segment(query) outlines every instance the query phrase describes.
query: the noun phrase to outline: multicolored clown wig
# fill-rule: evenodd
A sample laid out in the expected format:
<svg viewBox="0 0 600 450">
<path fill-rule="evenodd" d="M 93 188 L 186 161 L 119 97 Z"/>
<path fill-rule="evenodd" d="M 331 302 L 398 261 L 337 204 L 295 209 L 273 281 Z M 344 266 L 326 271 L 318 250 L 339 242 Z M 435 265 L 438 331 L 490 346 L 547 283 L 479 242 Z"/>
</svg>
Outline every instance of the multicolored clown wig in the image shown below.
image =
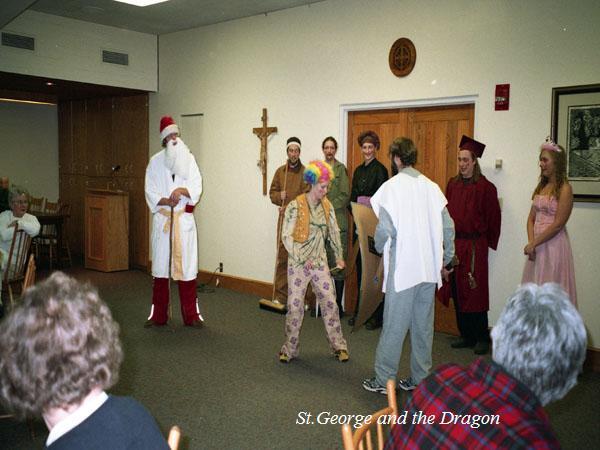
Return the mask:
<svg viewBox="0 0 600 450">
<path fill-rule="evenodd" d="M 314 160 L 309 163 L 305 169 L 303 177 L 305 182 L 311 185 L 324 182 L 328 183 L 332 180 L 334 176 L 332 167 L 324 161 L 318 160 Z"/>
</svg>

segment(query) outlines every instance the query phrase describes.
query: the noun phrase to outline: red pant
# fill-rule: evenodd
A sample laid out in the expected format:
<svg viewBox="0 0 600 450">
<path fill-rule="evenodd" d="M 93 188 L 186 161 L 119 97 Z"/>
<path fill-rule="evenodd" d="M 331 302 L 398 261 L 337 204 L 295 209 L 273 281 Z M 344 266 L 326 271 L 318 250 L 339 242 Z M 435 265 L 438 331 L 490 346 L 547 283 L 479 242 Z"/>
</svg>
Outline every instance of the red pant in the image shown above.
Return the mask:
<svg viewBox="0 0 600 450">
<path fill-rule="evenodd" d="M 191 325 L 196 322 L 202 320 L 197 303 L 196 290 L 196 279 L 188 281 L 177 281 L 178 285 L 182 318 L 185 325 Z M 168 319 L 169 291 L 169 282 L 168 278 L 153 278 L 153 293 L 152 304 L 153 306 L 150 319 L 159 325 L 163 325 L 167 323 Z"/>
</svg>

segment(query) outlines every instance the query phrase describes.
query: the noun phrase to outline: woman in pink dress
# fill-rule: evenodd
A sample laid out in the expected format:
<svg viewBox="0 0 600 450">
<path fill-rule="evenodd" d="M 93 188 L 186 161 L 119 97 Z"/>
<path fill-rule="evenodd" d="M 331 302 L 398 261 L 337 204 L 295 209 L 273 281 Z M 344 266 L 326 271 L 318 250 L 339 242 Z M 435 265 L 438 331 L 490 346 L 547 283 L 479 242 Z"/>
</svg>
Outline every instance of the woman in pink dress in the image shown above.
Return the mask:
<svg viewBox="0 0 600 450">
<path fill-rule="evenodd" d="M 541 147 L 539 159 L 539 165 L 541 170 L 539 183 L 533 193 L 533 202 L 527 222 L 528 242 L 524 249 L 524 253 L 528 256 L 523 273 L 522 283 L 532 282 L 540 285 L 547 282 L 556 282 L 568 293 L 573 304 L 577 306 L 576 289 L 573 259 L 570 243 L 566 228 L 566 224 L 572 211 L 573 203 L 572 187 L 568 182 L 566 174 L 566 155 L 564 149 L 555 143 L 548 137 Z"/>
</svg>

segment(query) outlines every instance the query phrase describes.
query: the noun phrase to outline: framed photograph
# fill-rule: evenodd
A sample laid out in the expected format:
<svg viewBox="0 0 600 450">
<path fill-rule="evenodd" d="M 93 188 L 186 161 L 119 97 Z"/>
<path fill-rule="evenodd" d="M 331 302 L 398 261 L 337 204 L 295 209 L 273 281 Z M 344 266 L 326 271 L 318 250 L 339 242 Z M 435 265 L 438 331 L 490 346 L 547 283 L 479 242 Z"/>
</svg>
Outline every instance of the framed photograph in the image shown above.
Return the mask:
<svg viewBox="0 0 600 450">
<path fill-rule="evenodd" d="M 552 93 L 552 137 L 556 143 L 565 148 L 567 155 L 567 174 L 573 189 L 574 201 L 591 202 L 600 202 L 600 84 L 590 85 L 553 88 Z"/>
</svg>

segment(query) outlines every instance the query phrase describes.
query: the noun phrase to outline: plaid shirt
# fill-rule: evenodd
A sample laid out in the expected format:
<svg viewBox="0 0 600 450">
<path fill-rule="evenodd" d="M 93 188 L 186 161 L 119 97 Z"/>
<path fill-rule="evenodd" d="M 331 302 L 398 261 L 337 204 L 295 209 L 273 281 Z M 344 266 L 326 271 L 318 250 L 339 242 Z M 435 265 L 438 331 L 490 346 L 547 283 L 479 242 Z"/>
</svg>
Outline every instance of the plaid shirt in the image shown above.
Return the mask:
<svg viewBox="0 0 600 450">
<path fill-rule="evenodd" d="M 478 359 L 466 368 L 453 364 L 442 366 L 420 383 L 406 405 L 407 414 L 405 424 L 400 423 L 394 427 L 386 448 L 413 449 L 490 449 L 499 448 L 522 449 L 558 449 L 560 446 L 538 399 L 532 391 L 508 374 L 497 364 Z M 423 424 L 424 415 L 435 416 L 430 425 Z M 422 421 L 416 424 L 420 411 Z M 493 422 L 495 414 L 498 424 Z M 482 424 L 490 420 L 490 424 Z M 399 414 L 405 413 L 400 409 Z"/>
</svg>

